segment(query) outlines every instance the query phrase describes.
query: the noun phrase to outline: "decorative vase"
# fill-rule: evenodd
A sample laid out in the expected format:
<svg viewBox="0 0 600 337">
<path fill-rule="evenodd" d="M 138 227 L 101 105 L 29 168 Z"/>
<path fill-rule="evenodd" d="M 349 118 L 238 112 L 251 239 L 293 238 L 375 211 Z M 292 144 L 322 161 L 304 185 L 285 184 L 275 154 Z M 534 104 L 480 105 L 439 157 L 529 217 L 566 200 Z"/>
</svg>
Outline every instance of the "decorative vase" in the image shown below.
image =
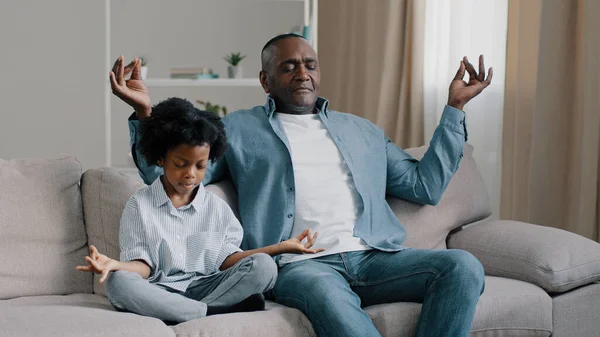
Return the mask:
<svg viewBox="0 0 600 337">
<path fill-rule="evenodd" d="M 240 66 L 228 66 L 228 78 L 232 79 L 234 78 L 238 79 L 243 77 L 243 68 Z"/>
</svg>

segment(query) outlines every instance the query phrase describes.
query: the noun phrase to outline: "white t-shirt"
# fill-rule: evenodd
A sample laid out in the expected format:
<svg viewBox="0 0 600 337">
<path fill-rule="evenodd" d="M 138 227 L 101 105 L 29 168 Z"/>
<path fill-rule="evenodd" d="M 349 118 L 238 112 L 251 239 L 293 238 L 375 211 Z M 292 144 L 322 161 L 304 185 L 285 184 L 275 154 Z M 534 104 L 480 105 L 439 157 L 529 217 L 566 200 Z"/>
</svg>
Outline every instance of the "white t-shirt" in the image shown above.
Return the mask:
<svg viewBox="0 0 600 337">
<path fill-rule="evenodd" d="M 313 248 L 325 248 L 325 251 L 317 254 L 282 254 L 280 261 L 280 265 L 296 261 L 337 253 L 372 249 L 360 238 L 353 236 L 353 230 L 358 217 L 363 207 L 362 200 L 355 187 L 350 171 L 341 154 L 321 120 L 317 114 L 299 115 L 276 113 L 275 118 L 279 119 L 286 133 L 291 149 L 291 153 L 295 182 L 295 217 L 291 237 L 295 237 L 302 233 L 305 229 L 310 228 L 312 234 L 319 231 L 319 235 Z"/>
</svg>

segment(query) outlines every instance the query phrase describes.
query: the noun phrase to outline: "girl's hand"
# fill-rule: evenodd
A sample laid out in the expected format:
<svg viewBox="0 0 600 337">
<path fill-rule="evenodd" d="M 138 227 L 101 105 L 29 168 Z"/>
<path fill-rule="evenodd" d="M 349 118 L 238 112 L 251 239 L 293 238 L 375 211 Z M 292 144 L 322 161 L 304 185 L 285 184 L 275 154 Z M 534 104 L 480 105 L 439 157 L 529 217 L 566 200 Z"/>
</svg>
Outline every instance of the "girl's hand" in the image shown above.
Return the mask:
<svg viewBox="0 0 600 337">
<path fill-rule="evenodd" d="M 284 241 L 279 244 L 282 253 L 310 254 L 315 254 L 321 252 L 325 250 L 324 248 L 310 249 L 315 242 L 318 236 L 318 231 L 311 238 L 310 229 L 305 229 L 298 237 L 294 238 Z M 306 243 L 303 244 L 302 242 L 306 237 L 307 239 Z"/>
<path fill-rule="evenodd" d="M 99 253 L 95 246 L 90 245 L 90 256 L 85 256 L 84 259 L 88 262 L 88 266 L 77 266 L 76 269 L 81 271 L 92 272 L 102 275 L 100 279 L 100 283 L 104 282 L 108 276 L 109 272 L 117 269 L 118 261 L 110 258 L 103 254 Z"/>
</svg>

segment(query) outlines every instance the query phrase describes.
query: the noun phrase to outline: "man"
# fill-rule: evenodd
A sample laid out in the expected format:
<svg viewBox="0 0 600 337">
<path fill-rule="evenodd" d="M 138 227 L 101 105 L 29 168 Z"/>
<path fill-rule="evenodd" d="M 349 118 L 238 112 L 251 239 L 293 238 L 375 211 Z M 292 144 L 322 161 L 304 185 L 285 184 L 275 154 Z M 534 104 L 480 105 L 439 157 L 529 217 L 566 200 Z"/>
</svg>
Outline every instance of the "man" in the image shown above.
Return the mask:
<svg viewBox="0 0 600 337">
<path fill-rule="evenodd" d="M 464 58 L 450 87 L 448 104 L 422 161 L 417 161 L 385 137 L 381 129 L 364 119 L 328 109 L 328 101 L 318 96 L 320 77 L 317 54 L 307 41 L 296 35 L 287 34 L 273 38 L 263 48 L 260 81 L 268 97 L 265 105 L 235 112 L 224 117 L 229 148 L 224 159 L 208 167 L 204 184 L 230 178 L 238 193 L 241 219 L 245 231 L 242 249 L 250 249 L 286 240 L 306 227 L 321 233 L 315 245 L 327 250 L 315 255 L 283 256 L 278 260 L 279 275 L 272 294 L 275 301 L 300 310 L 309 318 L 318 336 L 381 336 L 362 307 L 381 303 L 407 301 L 423 303 L 416 336 L 468 336 L 476 305 L 484 287 L 483 268 L 476 258 L 464 251 L 407 249 L 402 246 L 406 233 L 384 199 L 387 194 L 421 204 L 436 205 L 460 163 L 467 134 L 463 106 L 492 82 L 491 68 L 486 79 L 483 58 L 479 58 L 479 72 Z M 137 153 L 137 118 L 147 117 L 151 112 L 150 100 L 139 73 L 140 61 L 136 59 L 124 69 L 121 56 L 110 74 L 113 93 L 132 106 L 137 114 L 130 119 L 132 147 L 141 176 L 150 184 L 161 172 L 160 168 L 148 165 Z M 469 83 L 462 81 L 466 70 L 469 74 Z M 132 78 L 125 82 L 123 75 L 130 72 Z"/>
</svg>

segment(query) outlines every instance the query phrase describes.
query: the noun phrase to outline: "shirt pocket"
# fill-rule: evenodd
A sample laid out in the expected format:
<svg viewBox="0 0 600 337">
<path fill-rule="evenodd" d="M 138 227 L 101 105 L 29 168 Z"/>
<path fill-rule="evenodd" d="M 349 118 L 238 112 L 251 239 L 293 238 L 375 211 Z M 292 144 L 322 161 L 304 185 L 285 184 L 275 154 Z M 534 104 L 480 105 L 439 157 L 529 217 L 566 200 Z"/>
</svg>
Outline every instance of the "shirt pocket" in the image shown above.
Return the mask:
<svg viewBox="0 0 600 337">
<path fill-rule="evenodd" d="M 206 231 L 191 235 L 187 239 L 187 254 L 185 264 L 185 271 L 199 273 L 205 275 L 211 274 L 217 270 L 216 262 L 223 243 L 221 232 Z"/>
</svg>

